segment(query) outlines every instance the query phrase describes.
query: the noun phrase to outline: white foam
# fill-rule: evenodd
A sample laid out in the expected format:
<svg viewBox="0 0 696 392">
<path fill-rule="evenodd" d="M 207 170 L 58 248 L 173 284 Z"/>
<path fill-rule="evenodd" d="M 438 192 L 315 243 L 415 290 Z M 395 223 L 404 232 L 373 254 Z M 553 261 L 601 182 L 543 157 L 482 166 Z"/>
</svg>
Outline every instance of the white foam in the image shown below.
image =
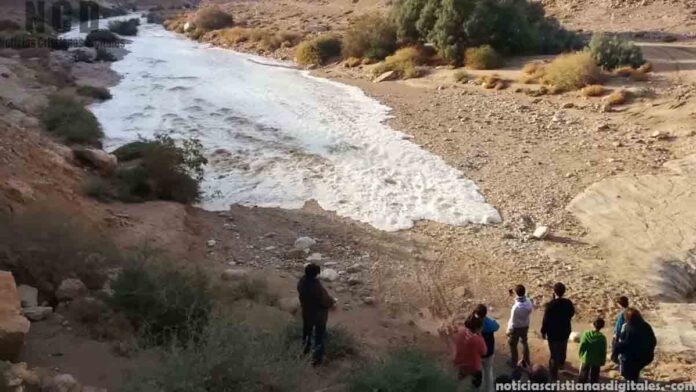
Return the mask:
<svg viewBox="0 0 696 392">
<path fill-rule="evenodd" d="M 389 108 L 368 97 L 358 88 L 312 77 L 303 71 L 261 64 L 247 56 L 226 50 L 212 49 L 166 31 L 155 25 L 142 25 L 138 36 L 127 47 L 131 52 L 125 59 L 113 64 L 113 69 L 124 76 L 122 82 L 111 89 L 113 99 L 91 107 L 107 134 L 106 147 L 112 149 L 143 136 L 151 137 L 158 132 L 172 132 L 174 137 L 198 137 L 203 143 L 210 161 L 204 182 L 205 196 L 200 206 L 210 210 L 226 209 L 234 203 L 267 207 L 300 208 L 307 200 L 314 199 L 324 208 L 384 230 L 396 230 L 411 227 L 416 220 L 427 219 L 455 225 L 500 222 L 499 212 L 485 202 L 476 185 L 438 157 L 423 150 L 386 125 Z"/>
</svg>

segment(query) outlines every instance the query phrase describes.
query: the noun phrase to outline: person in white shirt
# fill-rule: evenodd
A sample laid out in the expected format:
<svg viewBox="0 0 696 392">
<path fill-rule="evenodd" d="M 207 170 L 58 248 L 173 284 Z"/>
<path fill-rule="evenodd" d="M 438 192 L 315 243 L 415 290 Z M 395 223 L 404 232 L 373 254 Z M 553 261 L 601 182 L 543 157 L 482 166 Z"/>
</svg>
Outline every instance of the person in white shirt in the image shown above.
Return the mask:
<svg viewBox="0 0 696 392">
<path fill-rule="evenodd" d="M 533 305 L 526 295 L 526 288 L 522 285 L 517 285 L 514 290 L 516 297 L 515 302 L 512 307 L 510 316 L 507 327 L 507 335 L 511 356 L 509 364 L 513 367 L 518 366 L 518 342 L 521 342 L 523 359 L 526 365 L 531 365 L 528 341 L 528 333 L 530 322 L 530 317 L 533 310 Z"/>
</svg>

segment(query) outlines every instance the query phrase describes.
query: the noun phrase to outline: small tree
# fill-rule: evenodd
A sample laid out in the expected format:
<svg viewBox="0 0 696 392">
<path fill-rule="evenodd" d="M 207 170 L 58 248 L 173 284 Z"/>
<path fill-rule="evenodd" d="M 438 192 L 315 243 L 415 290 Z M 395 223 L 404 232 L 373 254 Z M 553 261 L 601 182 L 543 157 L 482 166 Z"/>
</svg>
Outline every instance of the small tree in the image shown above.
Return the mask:
<svg viewBox="0 0 696 392">
<path fill-rule="evenodd" d="M 201 9 L 196 13 L 193 21 L 196 27 L 204 31 L 208 31 L 222 29 L 227 27 L 231 27 L 234 23 L 233 16 L 214 6 L 210 6 Z"/>
</svg>

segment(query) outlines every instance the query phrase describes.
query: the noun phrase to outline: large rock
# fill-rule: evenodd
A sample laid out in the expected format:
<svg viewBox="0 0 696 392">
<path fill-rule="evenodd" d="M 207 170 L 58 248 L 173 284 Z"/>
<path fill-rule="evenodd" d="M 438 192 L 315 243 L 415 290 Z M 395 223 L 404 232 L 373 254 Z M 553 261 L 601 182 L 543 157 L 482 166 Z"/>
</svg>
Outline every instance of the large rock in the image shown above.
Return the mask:
<svg viewBox="0 0 696 392">
<path fill-rule="evenodd" d="M 19 353 L 24 343 L 24 339 L 30 328 L 30 323 L 25 317 L 21 315 L 21 308 L 20 299 L 15 282 L 14 278 L 10 272 L 4 271 L 0 271 L 0 360 L 14 360 Z"/>
<path fill-rule="evenodd" d="M 23 315 L 33 322 L 45 320 L 49 315 L 53 313 L 53 308 L 48 306 L 35 306 L 33 307 L 26 307 L 22 309 Z"/>
<path fill-rule="evenodd" d="M 83 296 L 87 294 L 88 290 L 84 283 L 78 279 L 71 278 L 63 280 L 58 288 L 55 293 L 56 298 L 60 301 L 67 301 L 74 300 Z"/>
<path fill-rule="evenodd" d="M 44 381 L 42 392 L 82 392 L 82 387 L 75 379 L 72 375 L 68 374 L 61 374 L 48 379 Z"/>
<path fill-rule="evenodd" d="M 18 392 L 20 391 L 25 392 L 32 392 L 39 391 L 41 380 L 39 375 L 34 370 L 30 369 L 26 363 L 22 362 L 20 363 L 12 364 L 6 373 L 7 385 L 11 388 L 8 390 Z M 0 387 L 0 390 L 5 390 Z"/>
<path fill-rule="evenodd" d="M 73 154 L 76 160 L 97 170 L 100 174 L 107 175 L 113 174 L 117 168 L 118 162 L 117 157 L 102 150 L 90 148 L 81 147 L 73 149 Z"/>
<path fill-rule="evenodd" d="M 294 243 L 294 248 L 297 249 L 302 250 L 308 253 L 311 247 L 316 244 L 315 240 L 309 237 L 299 237 Z"/>
<path fill-rule="evenodd" d="M 25 308 L 28 307 L 34 307 L 38 306 L 38 289 L 34 287 L 26 285 L 19 285 L 18 290 L 21 302 L 21 306 Z"/>
<path fill-rule="evenodd" d="M 329 268 L 325 268 L 321 270 L 319 277 L 320 279 L 332 282 L 337 280 L 339 277 L 339 275 L 337 271 L 333 269 Z"/>
</svg>

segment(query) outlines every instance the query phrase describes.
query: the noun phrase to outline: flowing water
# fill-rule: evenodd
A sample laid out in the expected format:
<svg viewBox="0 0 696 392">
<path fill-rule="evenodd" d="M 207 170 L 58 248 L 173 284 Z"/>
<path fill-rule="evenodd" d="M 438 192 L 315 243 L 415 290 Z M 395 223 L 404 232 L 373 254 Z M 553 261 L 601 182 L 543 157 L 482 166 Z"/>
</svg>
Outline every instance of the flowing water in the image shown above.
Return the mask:
<svg viewBox="0 0 696 392">
<path fill-rule="evenodd" d="M 389 114 L 389 108 L 368 97 L 358 88 L 310 76 L 307 72 L 227 50 L 212 48 L 166 31 L 160 25 L 144 24 L 126 47 L 131 53 L 111 67 L 124 78 L 111 91 L 113 99 L 91 106 L 106 134 L 105 147 L 110 150 L 141 137 L 149 138 L 160 132 L 170 133 L 174 138 L 199 138 L 210 161 L 203 185 L 205 194 L 200 207 L 222 211 L 234 203 L 266 207 L 299 208 L 308 200 L 315 199 L 322 208 L 385 230 L 410 228 L 416 220 L 426 219 L 455 225 L 500 222 L 499 212 L 485 202 L 476 185 L 438 157 L 422 149 L 385 124 Z"/>
</svg>

